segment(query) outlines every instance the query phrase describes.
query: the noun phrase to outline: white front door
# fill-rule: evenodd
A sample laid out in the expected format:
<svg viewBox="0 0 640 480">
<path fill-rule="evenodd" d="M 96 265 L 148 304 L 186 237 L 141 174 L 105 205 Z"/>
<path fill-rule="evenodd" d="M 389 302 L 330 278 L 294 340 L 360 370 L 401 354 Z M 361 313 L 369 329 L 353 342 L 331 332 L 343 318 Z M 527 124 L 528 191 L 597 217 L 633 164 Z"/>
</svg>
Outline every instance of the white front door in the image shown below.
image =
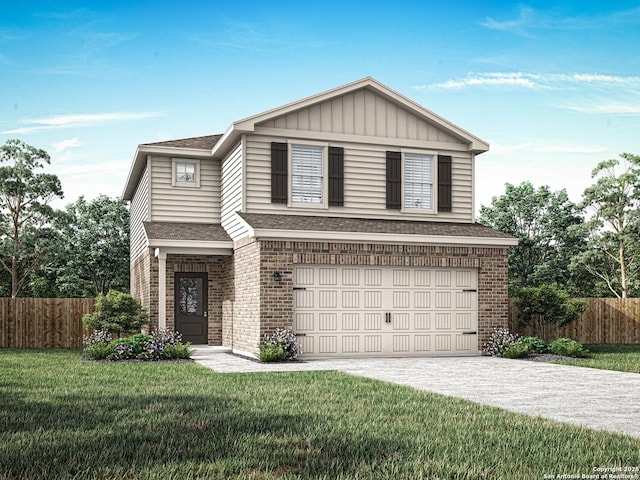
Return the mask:
<svg viewBox="0 0 640 480">
<path fill-rule="evenodd" d="M 477 270 L 472 268 L 380 267 L 317 265 L 295 265 L 294 270 L 294 329 L 304 357 L 340 356 L 478 354 L 477 337 Z"/>
</svg>

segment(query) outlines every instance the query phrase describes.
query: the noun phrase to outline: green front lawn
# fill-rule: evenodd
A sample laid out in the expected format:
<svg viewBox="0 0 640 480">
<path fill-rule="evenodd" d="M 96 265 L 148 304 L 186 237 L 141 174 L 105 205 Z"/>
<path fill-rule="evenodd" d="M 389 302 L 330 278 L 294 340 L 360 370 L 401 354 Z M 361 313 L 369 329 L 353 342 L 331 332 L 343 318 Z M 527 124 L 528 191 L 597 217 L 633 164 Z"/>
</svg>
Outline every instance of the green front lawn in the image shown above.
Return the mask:
<svg viewBox="0 0 640 480">
<path fill-rule="evenodd" d="M 0 479 L 27 478 L 151 478 L 174 479 L 217 478 L 330 478 L 539 479 L 552 474 L 593 474 L 593 467 L 640 466 L 640 440 L 523 416 L 459 400 L 335 372 L 305 372 L 245 374 L 218 374 L 194 363 L 101 364 L 81 361 L 78 350 L 21 351 L 0 349 Z"/>
<path fill-rule="evenodd" d="M 588 358 L 575 361 L 564 361 L 555 363 L 602 369 L 636 373 L 640 373 L 640 344 L 623 344 L 617 345 L 595 344 L 588 344 L 584 346 L 590 351 Z"/>
</svg>

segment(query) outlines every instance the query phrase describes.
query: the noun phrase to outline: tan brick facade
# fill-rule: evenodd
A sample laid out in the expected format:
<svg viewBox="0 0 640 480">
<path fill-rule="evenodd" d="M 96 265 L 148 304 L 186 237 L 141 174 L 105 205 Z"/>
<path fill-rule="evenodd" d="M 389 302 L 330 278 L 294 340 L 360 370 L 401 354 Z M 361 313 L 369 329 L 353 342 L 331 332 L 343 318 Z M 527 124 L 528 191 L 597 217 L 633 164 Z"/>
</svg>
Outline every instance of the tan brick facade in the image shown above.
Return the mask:
<svg viewBox="0 0 640 480">
<path fill-rule="evenodd" d="M 207 272 L 209 280 L 209 344 L 226 346 L 244 352 L 255 352 L 261 339 L 278 328 L 291 328 L 293 321 L 293 265 L 300 264 L 458 267 L 478 268 L 478 329 L 480 350 L 494 328 L 508 325 L 507 262 L 508 249 L 504 247 L 486 247 L 398 245 L 326 242 L 262 241 L 245 239 L 236 243 L 233 256 L 202 256 L 168 255 L 166 265 L 166 310 L 167 328 L 174 328 L 174 272 Z M 158 261 L 150 252 L 140 257 L 132 266 L 132 292 L 150 311 L 152 328 L 158 325 L 157 297 Z M 276 272 L 280 274 L 280 282 L 273 279 Z M 146 277 L 150 287 L 145 287 Z"/>
</svg>

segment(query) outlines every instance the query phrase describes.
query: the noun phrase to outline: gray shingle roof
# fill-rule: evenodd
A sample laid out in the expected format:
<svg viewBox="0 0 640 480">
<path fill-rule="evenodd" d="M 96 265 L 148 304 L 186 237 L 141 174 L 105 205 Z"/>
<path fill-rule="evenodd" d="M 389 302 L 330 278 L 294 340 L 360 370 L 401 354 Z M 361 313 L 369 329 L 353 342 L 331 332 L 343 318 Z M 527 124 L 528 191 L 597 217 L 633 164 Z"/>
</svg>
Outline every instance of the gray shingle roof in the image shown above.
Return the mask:
<svg viewBox="0 0 640 480">
<path fill-rule="evenodd" d="M 211 150 L 223 135 L 221 134 L 212 135 L 172 140 L 144 144 L 142 145 L 155 146 L 162 146 L 178 148 L 189 148 L 196 149 Z"/>
<path fill-rule="evenodd" d="M 477 223 L 461 223 L 397 220 L 362 219 L 332 217 L 239 213 L 242 218 L 255 229 L 274 229 L 330 232 L 347 232 L 385 234 L 442 236 L 460 236 L 509 239 L 514 237 Z"/>
<path fill-rule="evenodd" d="M 185 240 L 208 241 L 232 241 L 221 225 L 217 224 L 185 223 L 157 222 L 144 222 L 144 227 L 148 240 Z"/>
</svg>

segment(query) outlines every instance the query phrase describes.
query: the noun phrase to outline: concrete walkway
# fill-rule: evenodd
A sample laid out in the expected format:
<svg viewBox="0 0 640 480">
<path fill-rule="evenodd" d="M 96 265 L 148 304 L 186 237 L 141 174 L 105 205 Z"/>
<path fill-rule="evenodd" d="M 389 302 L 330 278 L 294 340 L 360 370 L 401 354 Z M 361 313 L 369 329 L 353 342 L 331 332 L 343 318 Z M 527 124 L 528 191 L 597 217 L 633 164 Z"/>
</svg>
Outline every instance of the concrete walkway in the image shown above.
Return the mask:
<svg viewBox="0 0 640 480">
<path fill-rule="evenodd" d="M 593 428 L 628 434 L 640 438 L 640 374 L 627 373 L 491 357 L 444 357 L 328 359 L 278 364 L 263 364 L 232 355 L 214 347 L 195 347 L 194 359 L 199 363 L 220 373 L 332 370 L 409 386 L 417 389 L 465 399 L 482 404 L 494 406 L 518 413 L 546 418 Z"/>
</svg>

